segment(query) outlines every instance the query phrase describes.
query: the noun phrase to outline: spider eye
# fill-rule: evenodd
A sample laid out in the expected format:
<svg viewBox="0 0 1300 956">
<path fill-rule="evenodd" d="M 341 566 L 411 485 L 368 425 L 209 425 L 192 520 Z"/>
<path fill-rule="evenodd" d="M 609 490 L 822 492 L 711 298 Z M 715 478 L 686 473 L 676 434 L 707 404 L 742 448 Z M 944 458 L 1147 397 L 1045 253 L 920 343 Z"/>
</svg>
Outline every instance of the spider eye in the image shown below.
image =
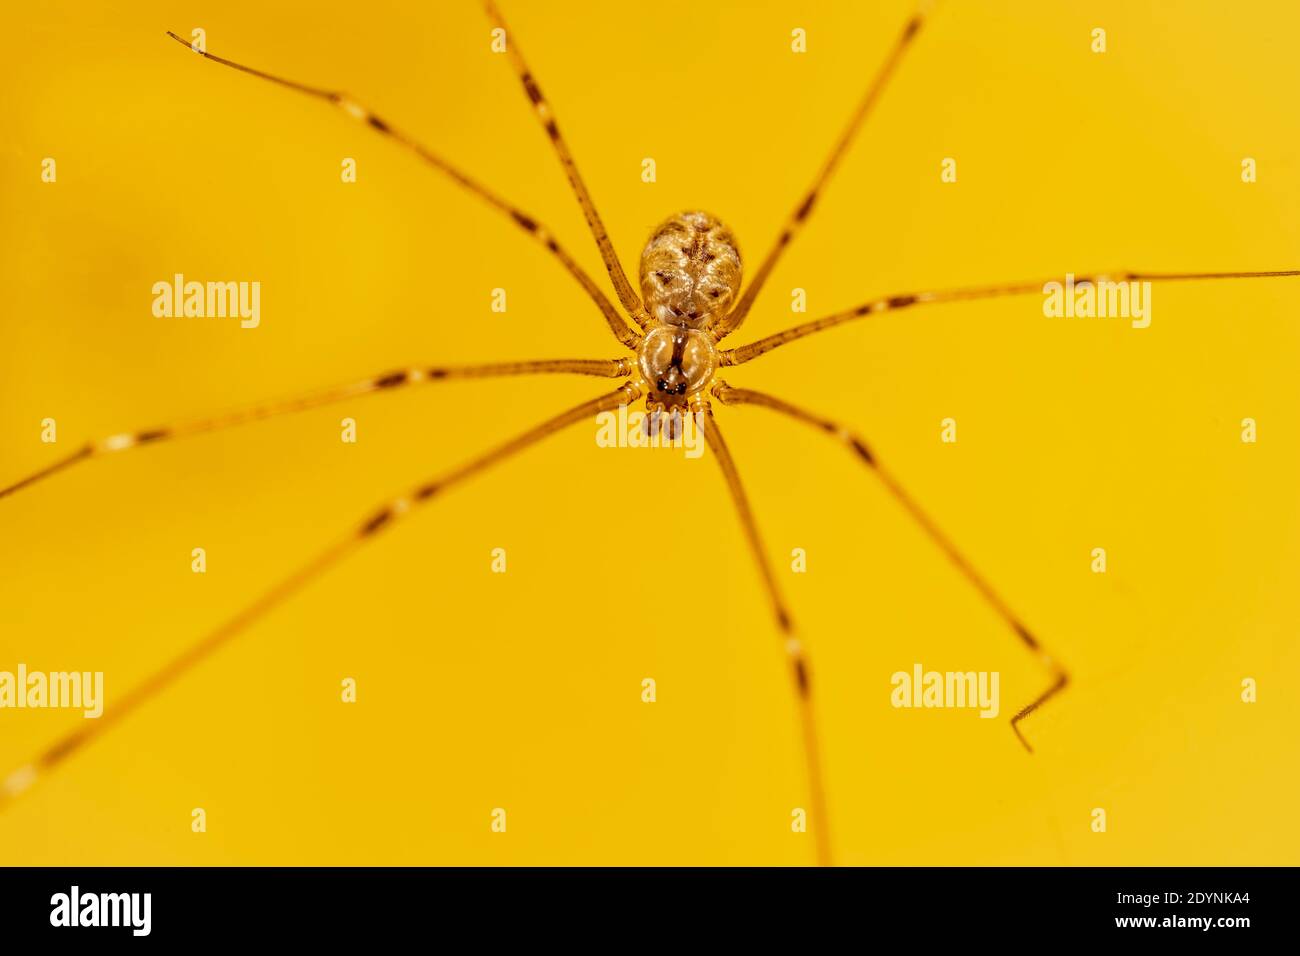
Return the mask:
<svg viewBox="0 0 1300 956">
<path fill-rule="evenodd" d="M 711 298 L 715 299 L 719 298 L 721 294 L 721 290 L 714 289 L 709 293 Z"/>
<path fill-rule="evenodd" d="M 665 287 L 671 284 L 671 277 L 661 271 L 654 274 L 660 282 Z"/>
</svg>

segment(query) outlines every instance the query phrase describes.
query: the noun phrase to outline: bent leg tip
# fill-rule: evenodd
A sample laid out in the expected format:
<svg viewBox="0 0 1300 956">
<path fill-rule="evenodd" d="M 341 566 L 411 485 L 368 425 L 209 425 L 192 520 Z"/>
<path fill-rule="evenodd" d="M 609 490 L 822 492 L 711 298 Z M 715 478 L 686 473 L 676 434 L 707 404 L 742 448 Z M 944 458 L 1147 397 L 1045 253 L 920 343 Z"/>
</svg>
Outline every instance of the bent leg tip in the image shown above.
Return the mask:
<svg viewBox="0 0 1300 956">
<path fill-rule="evenodd" d="M 1018 727 L 1019 716 L 1011 720 L 1011 727 L 1015 735 L 1028 754 L 1032 755 L 1035 751 Z"/>
</svg>

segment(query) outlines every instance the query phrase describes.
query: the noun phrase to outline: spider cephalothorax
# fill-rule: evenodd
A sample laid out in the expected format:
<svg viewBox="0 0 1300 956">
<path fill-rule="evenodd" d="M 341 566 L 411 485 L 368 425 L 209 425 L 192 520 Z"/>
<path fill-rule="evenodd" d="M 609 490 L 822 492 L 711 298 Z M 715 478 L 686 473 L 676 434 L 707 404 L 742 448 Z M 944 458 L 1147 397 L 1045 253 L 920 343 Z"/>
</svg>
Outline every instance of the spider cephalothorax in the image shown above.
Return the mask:
<svg viewBox="0 0 1300 956">
<path fill-rule="evenodd" d="M 644 382 L 648 406 L 683 406 L 711 382 L 719 364 L 714 340 L 707 332 L 673 325 L 663 325 L 650 329 L 638 353 L 638 367 Z"/>
<path fill-rule="evenodd" d="M 661 323 L 698 329 L 705 328 L 728 312 L 741 283 L 742 263 L 739 251 L 730 229 L 714 216 L 700 211 L 687 211 L 670 217 L 655 230 L 642 253 L 640 268 L 640 284 L 645 307 L 651 317 Z"/>
</svg>

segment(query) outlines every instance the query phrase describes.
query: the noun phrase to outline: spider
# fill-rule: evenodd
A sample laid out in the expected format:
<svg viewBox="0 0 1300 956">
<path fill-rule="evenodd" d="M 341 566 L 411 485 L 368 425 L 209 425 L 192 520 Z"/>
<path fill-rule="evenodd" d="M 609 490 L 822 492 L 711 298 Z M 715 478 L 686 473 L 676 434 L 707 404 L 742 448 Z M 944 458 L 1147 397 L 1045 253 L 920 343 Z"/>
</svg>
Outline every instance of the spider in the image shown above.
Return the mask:
<svg viewBox="0 0 1300 956">
<path fill-rule="evenodd" d="M 1029 754 L 1034 751 L 1019 726 L 1031 714 L 1066 688 L 1070 673 L 927 514 L 864 439 L 839 422 L 762 391 L 732 386 L 718 375 L 722 369 L 746 364 L 787 344 L 860 319 L 934 303 L 985 299 L 1042 292 L 1043 279 L 883 296 L 734 348 L 722 348 L 722 341 L 741 327 L 782 255 L 808 221 L 844 155 L 930 18 L 929 3 L 921 3 L 906 21 L 806 193 L 801 196 L 747 285 L 742 286 L 743 262 L 737 240 L 720 218 L 695 209 L 667 217 L 651 234 L 641 256 L 638 289 L 628 280 L 550 105 L 493 0 L 485 0 L 486 14 L 501 38 L 526 97 L 560 161 L 596 243 L 621 310 L 543 224 L 347 94 L 300 83 L 217 56 L 169 32 L 168 36 L 210 61 L 328 103 L 419 158 L 498 211 L 535 240 L 582 287 L 627 355 L 606 359 L 555 359 L 462 366 L 408 367 L 285 401 L 260 405 L 209 418 L 122 433 L 89 442 L 45 468 L 0 490 L 0 499 L 90 459 L 151 444 L 335 403 L 365 394 L 450 379 L 565 374 L 620 380 L 617 388 L 556 415 L 372 510 L 342 537 L 113 703 L 100 719 L 66 736 L 0 781 L 0 808 L 180 677 L 306 583 L 398 522 L 408 512 L 566 427 L 644 399 L 647 427 L 675 435 L 689 415 L 694 417 L 720 467 L 771 607 L 789 673 L 801 731 L 811 829 L 818 864 L 834 862 L 814 712 L 812 666 L 783 596 L 737 466 L 715 418 L 713 405 L 760 407 L 825 432 L 865 465 L 1046 670 L 1045 689 L 1011 716 L 1011 729 Z M 1076 277 L 1075 283 L 1174 281 L 1297 276 L 1300 271 L 1143 273 L 1130 271 Z"/>
</svg>

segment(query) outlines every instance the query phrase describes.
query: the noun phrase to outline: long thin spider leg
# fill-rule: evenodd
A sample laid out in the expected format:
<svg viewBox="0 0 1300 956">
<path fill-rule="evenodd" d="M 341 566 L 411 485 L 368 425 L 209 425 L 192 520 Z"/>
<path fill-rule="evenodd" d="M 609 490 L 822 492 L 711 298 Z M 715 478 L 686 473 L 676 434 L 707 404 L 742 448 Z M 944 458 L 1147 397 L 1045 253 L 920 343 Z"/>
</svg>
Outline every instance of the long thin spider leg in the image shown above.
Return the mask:
<svg viewBox="0 0 1300 956">
<path fill-rule="evenodd" d="M 541 122 L 557 154 L 589 226 L 617 295 L 625 310 L 644 331 L 647 326 L 649 318 L 638 295 L 628 280 L 615 250 L 570 150 L 559 129 L 553 111 L 523 57 L 515 37 L 511 35 L 499 10 L 493 0 L 485 0 L 484 4 L 487 15 L 494 25 L 506 33 L 506 49 L 511 63 L 538 118 Z"/>
<path fill-rule="evenodd" d="M 781 256 L 809 218 L 818 199 L 860 128 L 888 84 L 906 51 L 915 39 L 924 24 L 930 3 L 922 2 L 902 29 L 891 50 L 828 156 L 812 185 L 799 204 L 789 215 L 777 239 L 733 309 L 712 330 L 716 340 L 720 340 L 741 326 Z"/>
<path fill-rule="evenodd" d="M 232 617 L 118 699 L 97 721 L 89 722 L 55 742 L 30 763 L 18 768 L 0 782 L 0 809 L 81 748 L 130 715 L 246 629 L 342 559 L 415 508 L 426 503 L 448 489 L 528 448 L 547 436 L 600 413 L 635 401 L 641 390 L 627 382 L 617 390 L 574 407 L 543 422 L 437 478 L 416 486 L 406 493 L 387 502 L 363 519 L 351 532 L 329 546 Z"/>
<path fill-rule="evenodd" d="M 86 443 L 68 456 L 0 490 L 1 499 L 62 471 L 79 462 L 162 441 L 191 436 L 286 414 L 313 409 L 375 392 L 395 389 L 415 384 L 460 379 L 500 377 L 540 374 L 576 374 L 619 379 L 630 374 L 631 362 L 626 359 L 605 360 L 548 360 L 496 363 L 470 366 L 413 367 L 389 372 L 306 395 L 247 407 L 220 415 L 115 435 Z"/>
<path fill-rule="evenodd" d="M 448 176 L 459 185 L 505 214 L 552 254 L 577 281 L 600 310 L 616 338 L 626 347 L 635 351 L 642 338 L 627 323 L 592 279 L 541 223 L 465 173 L 343 92 L 310 86 L 237 63 L 203 50 L 194 50 L 206 59 L 241 72 L 330 103 L 351 117 L 413 152 L 422 160 Z M 193 45 L 169 30 L 166 35 L 193 50 Z"/>
<path fill-rule="evenodd" d="M 694 409 L 725 478 L 751 551 L 757 563 L 777 622 L 784 638 L 784 648 L 789 666 L 797 700 L 811 803 L 811 822 L 816 841 L 817 861 L 822 866 L 832 866 L 832 854 L 820 752 L 820 743 L 816 728 L 812 689 L 810 658 L 802 642 L 797 636 L 764 546 L 735 462 L 713 416 L 711 409 L 706 403 L 697 403 Z"/>
<path fill-rule="evenodd" d="M 1060 280 L 1055 279 L 1010 282 L 993 285 L 894 295 L 877 299 L 785 330 L 735 349 L 721 351 L 722 365 L 740 365 L 790 342 L 863 317 L 925 304 L 962 301 L 1043 292 L 1045 283 Z M 1087 283 L 1139 281 L 1175 281 L 1291 277 L 1300 276 L 1300 270 L 1165 273 L 1129 271 L 1115 273 L 1078 276 L 1073 280 L 1076 286 Z"/>
<path fill-rule="evenodd" d="M 713 395 L 725 405 L 755 405 L 779 412 L 822 431 L 839 440 L 876 474 L 887 490 L 918 524 L 1006 623 L 1029 650 L 1037 656 L 1053 675 L 1053 682 L 1047 690 L 1016 714 L 1011 721 L 1012 730 L 1028 751 L 1034 752 L 1018 727 L 1021 721 L 1067 685 L 1068 673 L 1043 647 L 1039 640 L 1008 606 L 987 581 L 961 553 L 947 536 L 883 465 L 863 440 L 843 425 L 807 411 L 768 394 L 749 389 L 735 388 L 720 379 L 713 387 Z"/>
</svg>

